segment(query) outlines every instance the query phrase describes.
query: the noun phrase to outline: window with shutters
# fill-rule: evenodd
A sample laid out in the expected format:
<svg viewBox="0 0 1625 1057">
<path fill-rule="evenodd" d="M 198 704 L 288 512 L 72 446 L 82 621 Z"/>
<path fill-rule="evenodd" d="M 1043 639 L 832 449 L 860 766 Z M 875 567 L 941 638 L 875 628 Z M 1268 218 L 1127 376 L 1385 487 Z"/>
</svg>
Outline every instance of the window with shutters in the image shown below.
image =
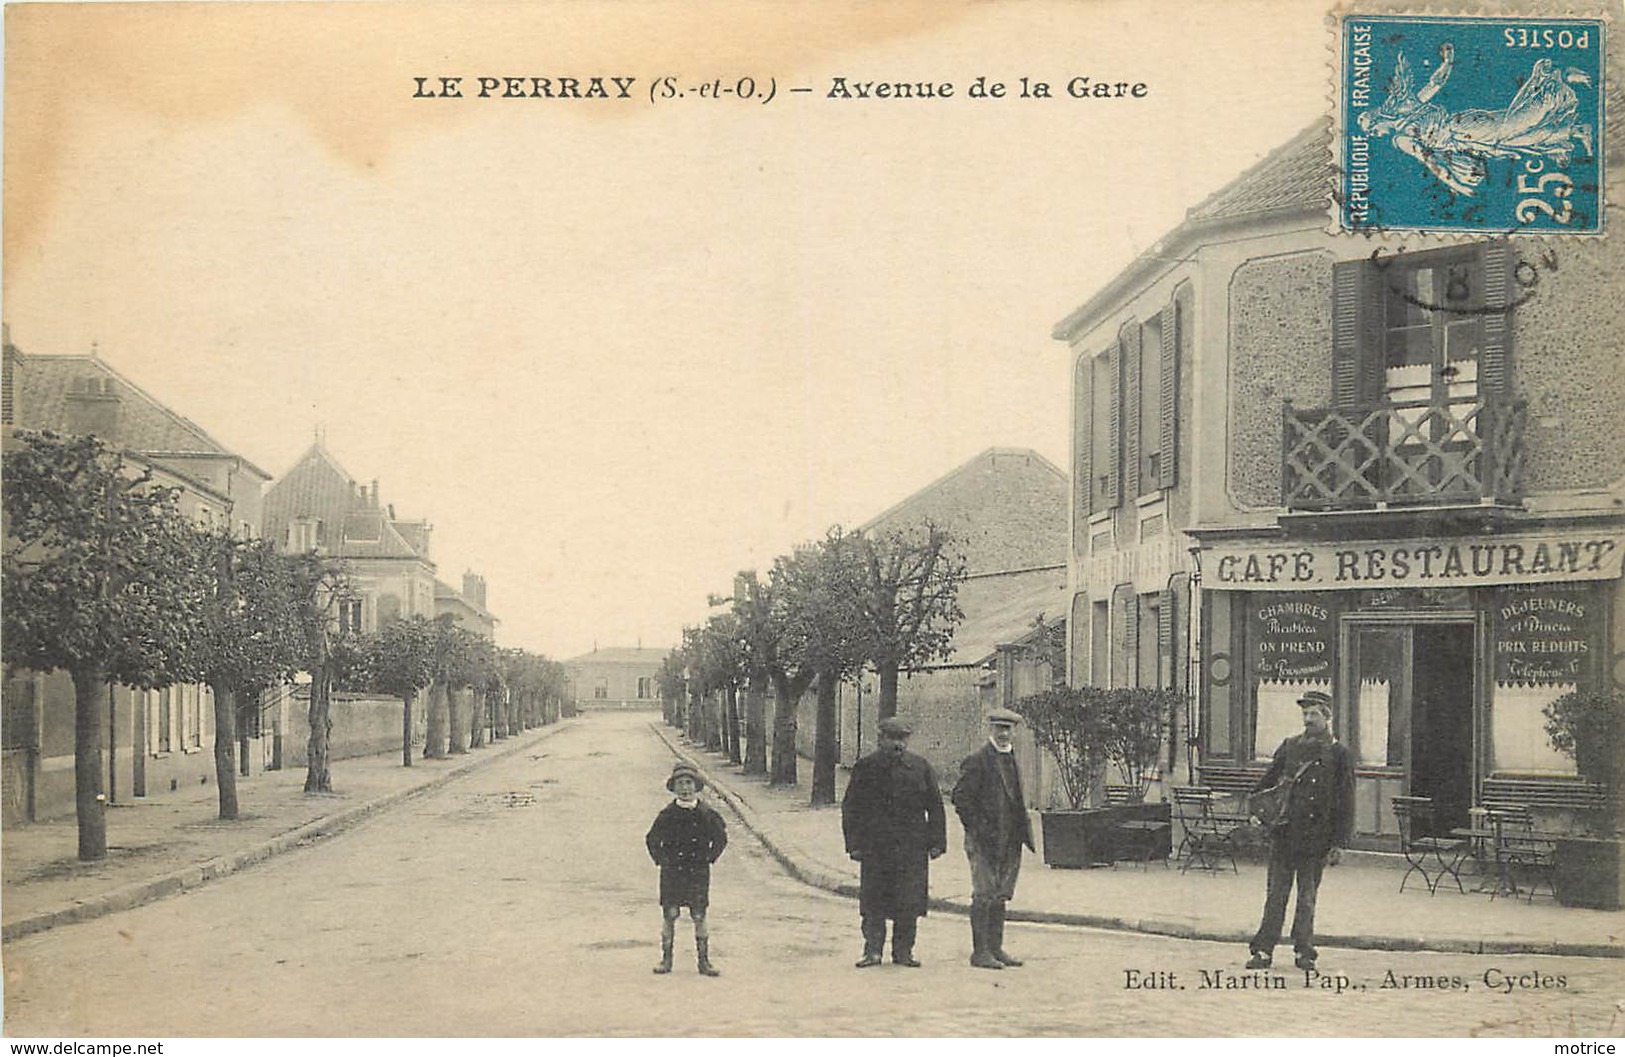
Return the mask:
<svg viewBox="0 0 1625 1057">
<path fill-rule="evenodd" d="M 1160 490 L 1162 454 L 1160 450 L 1162 398 L 1162 340 L 1163 314 L 1159 314 L 1142 327 L 1139 346 L 1138 394 L 1138 451 L 1137 494 L 1141 496 L 1153 494 Z"/>
<path fill-rule="evenodd" d="M 1136 686 L 1143 688 L 1155 689 L 1162 688 L 1161 619 L 1161 605 L 1159 597 L 1154 595 L 1140 595 L 1138 625 L 1141 630 L 1139 636 Z"/>
<path fill-rule="evenodd" d="M 1089 680 L 1090 685 L 1101 687 L 1109 686 L 1111 681 L 1109 623 L 1109 604 L 1105 601 L 1096 601 L 1091 605 L 1090 636 L 1090 657 Z"/>
<path fill-rule="evenodd" d="M 1116 390 L 1117 370 L 1117 351 L 1115 347 L 1095 357 L 1092 362 L 1090 447 L 1091 457 L 1090 511 L 1097 512 L 1108 510 L 1116 506 L 1118 441 L 1116 436 L 1117 414 Z"/>
<path fill-rule="evenodd" d="M 1520 494 L 1525 405 L 1509 398 L 1511 250 L 1503 240 L 1383 258 L 1343 261 L 1334 265 L 1332 407 L 1286 409 L 1283 445 L 1283 499 L 1291 509 L 1351 509 L 1408 504 L 1515 501 Z"/>
</svg>

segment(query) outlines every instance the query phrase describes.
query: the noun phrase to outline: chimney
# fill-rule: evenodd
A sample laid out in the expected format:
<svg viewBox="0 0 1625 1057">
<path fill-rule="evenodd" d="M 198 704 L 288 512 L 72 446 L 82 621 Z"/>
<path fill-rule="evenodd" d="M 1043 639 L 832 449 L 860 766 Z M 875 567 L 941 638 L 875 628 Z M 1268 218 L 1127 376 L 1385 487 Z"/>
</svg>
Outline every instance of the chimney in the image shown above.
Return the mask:
<svg viewBox="0 0 1625 1057">
<path fill-rule="evenodd" d="M 64 428 L 67 433 L 79 435 L 94 435 L 111 445 L 119 445 L 122 403 L 112 378 L 98 373 L 80 378 L 67 395 L 64 406 Z"/>
<path fill-rule="evenodd" d="M 377 510 L 379 506 L 379 484 L 377 479 L 372 479 L 370 489 L 370 507 Z"/>
<path fill-rule="evenodd" d="M 465 599 L 482 609 L 486 608 L 486 583 L 483 577 L 470 571 L 464 573 L 462 593 Z"/>
</svg>

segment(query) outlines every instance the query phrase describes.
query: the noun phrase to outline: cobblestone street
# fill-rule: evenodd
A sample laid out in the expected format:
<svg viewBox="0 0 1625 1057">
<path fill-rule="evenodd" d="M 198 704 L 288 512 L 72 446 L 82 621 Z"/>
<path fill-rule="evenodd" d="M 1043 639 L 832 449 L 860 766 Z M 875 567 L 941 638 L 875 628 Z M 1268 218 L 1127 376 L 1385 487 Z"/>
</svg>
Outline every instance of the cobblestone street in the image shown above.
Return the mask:
<svg viewBox="0 0 1625 1057">
<path fill-rule="evenodd" d="M 688 920 L 679 922 L 677 972 L 663 979 L 649 972 L 659 952 L 654 870 L 641 846 L 644 830 L 667 797 L 661 785 L 672 758 L 644 714 L 600 715 L 378 816 L 351 832 L 240 872 L 193 893 L 7 943 L 5 1027 L 9 1036 L 556 1035 L 1505 1035 L 1614 1036 L 1625 1022 L 1617 960 L 1325 950 L 1319 980 L 1291 971 L 1258 976 L 1239 971 L 1245 952 L 1229 945 L 1047 925 L 1011 925 L 1011 945 L 1027 966 L 995 974 L 967 966 L 968 929 L 962 916 L 937 912 L 921 923 L 920 970 L 851 968 L 859 948 L 855 902 L 794 882 L 731 815 L 730 846 L 714 872 L 711 916 L 717 980 L 695 974 Z M 1446 987 L 1384 987 L 1408 976 Z"/>
</svg>

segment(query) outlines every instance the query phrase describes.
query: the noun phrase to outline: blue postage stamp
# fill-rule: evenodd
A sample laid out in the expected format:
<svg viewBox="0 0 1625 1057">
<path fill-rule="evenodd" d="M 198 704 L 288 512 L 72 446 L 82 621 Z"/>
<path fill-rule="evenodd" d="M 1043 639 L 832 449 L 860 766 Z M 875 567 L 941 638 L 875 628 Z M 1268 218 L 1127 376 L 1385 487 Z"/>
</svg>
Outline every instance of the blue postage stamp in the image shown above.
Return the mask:
<svg viewBox="0 0 1625 1057">
<path fill-rule="evenodd" d="M 1336 227 L 1346 231 L 1405 231 L 1482 233 L 1601 234 L 1603 217 L 1604 93 L 1604 22 L 1594 18 L 1408 16 L 1343 14 L 1338 22 Z"/>
</svg>

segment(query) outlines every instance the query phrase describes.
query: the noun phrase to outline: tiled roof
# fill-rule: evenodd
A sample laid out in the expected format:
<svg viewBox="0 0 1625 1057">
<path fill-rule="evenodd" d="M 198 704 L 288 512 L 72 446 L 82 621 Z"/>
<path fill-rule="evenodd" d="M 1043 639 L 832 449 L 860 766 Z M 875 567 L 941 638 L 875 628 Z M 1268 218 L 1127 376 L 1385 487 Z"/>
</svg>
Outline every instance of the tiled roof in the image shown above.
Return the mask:
<svg viewBox="0 0 1625 1057">
<path fill-rule="evenodd" d="M 426 561 L 427 528 L 420 523 L 398 522 L 376 505 L 360 485 L 338 463 L 319 440 L 306 451 L 292 468 L 266 491 L 262 516 L 266 537 L 281 542 L 292 519 L 308 517 L 322 521 L 322 545 L 329 553 L 348 558 L 416 558 Z M 404 525 L 413 530 L 414 539 L 410 540 L 396 525 Z"/>
<path fill-rule="evenodd" d="M 605 647 L 562 661 L 564 665 L 599 664 L 622 664 L 659 665 L 670 652 L 670 648 Z"/>
<path fill-rule="evenodd" d="M 1034 449 L 993 447 L 982 452 L 927 484 L 860 525 L 858 531 L 868 532 L 902 512 L 922 497 L 942 487 L 958 477 L 973 471 L 985 464 L 992 465 L 999 456 L 1025 458 L 1049 472 L 1064 485 L 1067 480 L 1065 473 L 1039 452 Z"/>
<path fill-rule="evenodd" d="M 188 419 L 166 406 L 94 355 L 41 355 L 25 353 L 12 347 L 13 424 L 23 428 L 64 430 L 69 422 L 68 403 L 73 393 L 85 391 L 88 379 L 111 383 L 113 395 L 119 397 L 118 437 L 103 438 L 121 448 L 139 452 L 241 458 Z M 243 463 L 263 477 L 270 477 L 245 459 Z"/>
<path fill-rule="evenodd" d="M 1034 630 L 1034 621 L 1041 614 L 1050 620 L 1066 612 L 1066 572 L 1063 568 L 998 574 L 975 581 L 982 599 L 974 611 L 962 600 L 965 617 L 954 633 L 952 652 L 948 660 L 923 667 L 960 667 L 980 664 L 993 654 L 999 645 L 1014 642 Z"/>
<path fill-rule="evenodd" d="M 1328 120 L 1320 119 L 1271 152 L 1230 183 L 1187 211 L 1186 225 L 1281 211 L 1310 211 L 1327 208 L 1331 165 L 1329 150 L 1330 125 Z"/>
</svg>

